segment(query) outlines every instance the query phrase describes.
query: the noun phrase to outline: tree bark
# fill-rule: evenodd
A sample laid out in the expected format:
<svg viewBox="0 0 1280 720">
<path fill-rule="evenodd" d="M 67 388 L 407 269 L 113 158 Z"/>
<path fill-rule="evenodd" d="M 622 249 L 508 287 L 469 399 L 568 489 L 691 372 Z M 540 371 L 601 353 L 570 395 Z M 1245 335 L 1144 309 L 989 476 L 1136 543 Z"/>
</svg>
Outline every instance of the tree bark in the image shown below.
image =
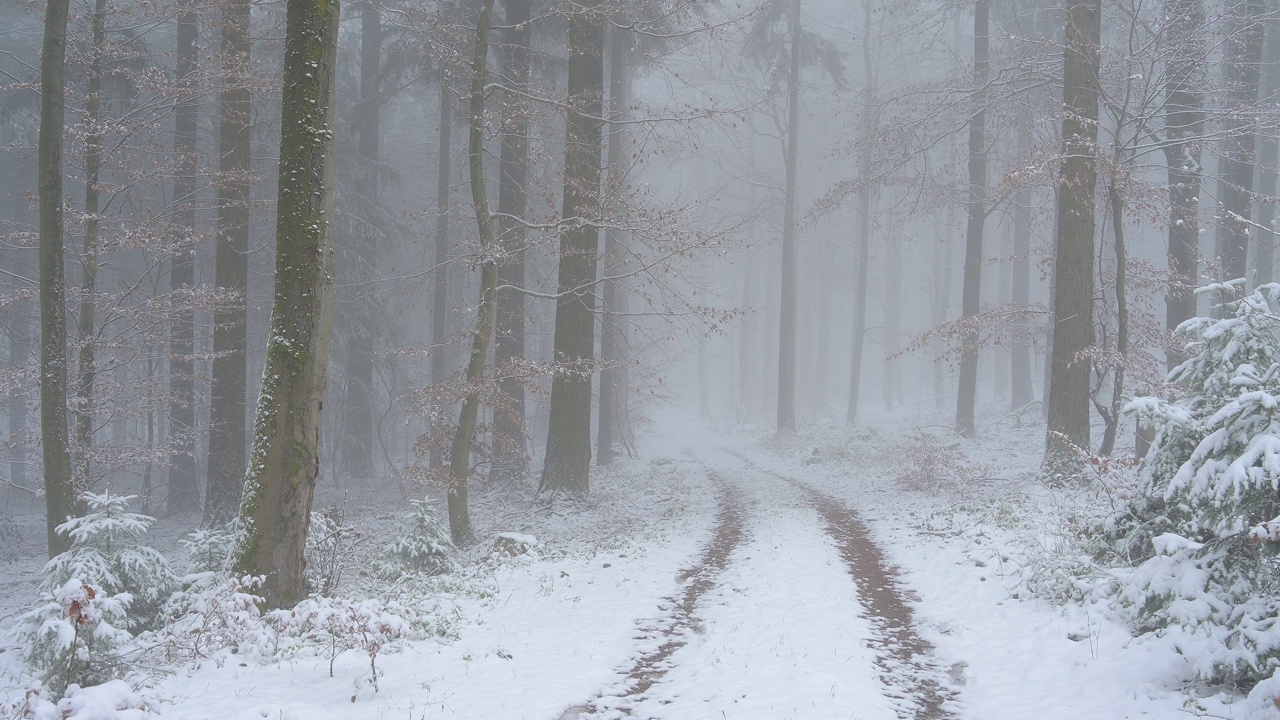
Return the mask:
<svg viewBox="0 0 1280 720">
<path fill-rule="evenodd" d="M 800 22 L 801 0 L 792 0 L 790 23 L 791 41 L 788 86 L 788 116 L 785 165 L 786 178 L 781 267 L 781 292 L 779 316 L 779 363 L 777 421 L 776 426 L 778 431 L 794 431 L 796 427 L 795 400 L 796 368 L 797 272 L 795 238 L 795 217 L 799 130 L 799 80 L 801 27 Z"/>
<path fill-rule="evenodd" d="M 222 87 L 219 97 L 219 166 L 217 180 L 217 239 L 215 253 L 215 285 L 237 294 L 232 306 L 219 306 L 214 313 L 208 460 L 204 524 L 214 526 L 226 524 L 236 515 L 245 476 L 247 364 L 247 292 L 248 276 L 250 176 L 250 99 L 251 3 L 247 0 L 228 0 L 221 7 L 220 50 Z"/>
<path fill-rule="evenodd" d="M 1097 178 L 1096 153 L 1099 88 L 1098 84 L 1101 0 L 1069 0 L 1067 17 L 1064 76 L 1063 159 L 1059 180 L 1055 300 L 1055 318 L 1047 408 L 1048 416 L 1045 462 L 1046 474 L 1068 476 L 1078 473 L 1082 462 L 1079 449 L 1089 450 L 1089 417 L 1090 361 L 1083 354 L 1093 342 L 1093 260 L 1095 217 L 1094 196 Z"/>
<path fill-rule="evenodd" d="M 617 312 L 619 282 L 609 277 L 618 272 L 621 259 L 620 230 L 614 222 L 605 229 L 605 247 L 603 269 L 601 340 L 601 362 L 597 441 L 597 465 L 609 465 L 613 458 L 614 431 L 617 424 L 617 388 L 619 353 L 618 340 L 620 316 Z M 609 30 L 610 59 L 609 92 L 609 114 L 610 122 L 607 157 L 608 175 L 606 182 L 607 198 L 620 205 L 626 170 L 623 151 L 627 140 L 626 126 L 622 121 L 629 98 L 628 62 L 630 34 L 614 25 Z"/>
<path fill-rule="evenodd" d="M 1275 269 L 1277 180 L 1280 173 L 1280 145 L 1274 133 L 1263 133 L 1258 136 L 1258 189 L 1259 197 L 1256 236 L 1255 280 L 1259 285 L 1273 282 L 1276 276 Z M 1264 57 L 1262 69 L 1262 80 L 1265 84 L 1262 94 L 1266 106 L 1274 108 L 1280 100 L 1280 13 L 1273 9 L 1268 14 L 1265 24 Z"/>
<path fill-rule="evenodd" d="M 105 48 L 105 0 L 96 0 L 91 20 L 91 46 L 88 73 L 88 91 L 85 113 L 85 193 L 84 198 L 85 228 L 82 256 L 81 303 L 79 308 L 78 329 L 79 356 L 75 411 L 75 455 L 74 482 L 77 487 L 87 489 L 90 485 L 90 458 L 93 441 L 93 411 L 96 368 L 95 346 L 96 280 L 99 267 L 97 255 L 99 234 L 100 189 L 99 184 L 102 161 L 102 119 L 101 115 L 102 59 Z"/>
<path fill-rule="evenodd" d="M 599 241 L 598 219 L 600 206 L 603 98 L 604 17 L 596 7 L 579 7 L 569 20 L 569 65 L 564 187 L 561 218 L 565 226 L 560 235 L 559 271 L 553 355 L 556 368 L 552 384 L 547 442 L 540 491 L 567 492 L 584 496 L 589 490 L 591 395 L 594 347 L 594 291 Z"/>
<path fill-rule="evenodd" d="M 347 391 L 342 410 L 344 414 L 343 432 L 339 442 L 341 448 L 341 474 L 349 478 L 366 479 L 373 475 L 374 425 L 373 401 L 375 345 L 380 338 L 378 312 L 366 289 L 357 289 L 351 312 L 355 318 L 350 345 L 347 349 Z M 380 122 L 381 24 L 377 6 L 370 0 L 365 0 L 360 7 L 361 30 L 360 41 L 360 110 L 358 118 L 358 150 L 361 160 L 360 192 L 365 195 L 366 223 L 375 226 L 379 191 Z M 356 246 L 356 261 L 349 277 L 372 280 L 377 276 L 378 232 L 371 227 L 350 239 Z"/>
<path fill-rule="evenodd" d="M 869 183 L 870 172 L 870 148 L 863 148 L 860 171 L 863 175 L 858 194 L 858 213 L 859 217 L 858 238 L 858 270 L 851 344 L 851 356 L 849 398 L 845 422 L 851 425 L 856 423 L 859 401 L 863 358 L 865 351 L 866 315 L 869 292 L 869 274 L 871 231 L 872 189 Z M 872 9 L 871 0 L 863 0 L 863 54 L 864 78 L 863 103 L 868 121 L 873 115 L 870 110 L 875 97 L 875 75 L 872 64 L 873 55 L 871 47 Z M 874 131 L 868 122 L 865 128 L 864 143 L 870 144 Z"/>
<path fill-rule="evenodd" d="M 1013 266 L 1011 282 L 1012 304 L 1025 312 L 1030 306 L 1032 196 L 1031 189 L 1022 188 L 1018 191 L 1014 219 Z M 1032 358 L 1028 324 L 1021 321 L 1018 325 L 1018 332 L 1011 349 L 1011 383 L 1010 406 L 1013 411 L 1022 408 L 1035 400 L 1032 379 Z M 1029 152 L 1031 144 L 1031 134 L 1024 129 L 1019 132 L 1019 156 L 1023 157 Z"/>
<path fill-rule="evenodd" d="M 969 124 L 969 142 L 968 157 L 969 193 L 962 300 L 962 316 L 967 319 L 975 318 L 980 310 L 983 240 L 986 212 L 986 87 L 989 77 L 989 0 L 978 0 L 975 7 L 974 24 L 974 80 L 973 109 Z M 977 328 L 970 328 L 963 334 L 955 428 L 961 436 L 972 437 L 976 434 L 975 421 L 976 388 L 980 337 Z"/>
<path fill-rule="evenodd" d="M 450 219 L 449 214 L 449 199 L 451 176 L 452 131 L 452 97 L 449 87 L 448 75 L 449 67 L 445 65 L 440 68 L 440 84 L 438 141 L 437 206 L 432 327 L 431 384 L 439 386 L 447 379 L 449 366 L 448 329 L 448 263 Z M 445 461 L 444 453 L 432 450 L 432 467 L 442 467 Z"/>
<path fill-rule="evenodd" d="M 332 327 L 333 257 L 334 91 L 340 9 L 337 0 L 287 0 L 277 219 L 276 285 L 266 363 L 254 428 L 254 440 L 240 513 L 240 531 L 236 553 L 236 571 L 266 577 L 262 592 L 269 607 L 290 607 L 306 596 L 304 551 L 319 460 L 319 431 Z"/>
<path fill-rule="evenodd" d="M 448 514 L 452 541 L 459 547 L 473 542 L 474 534 L 469 516 L 467 483 L 471 473 L 470 457 L 476 429 L 481 387 L 484 380 L 489 343 L 493 331 L 497 277 L 497 248 L 492 216 L 489 211 L 484 166 L 484 114 L 488 37 L 493 0 L 483 0 L 477 24 L 470 104 L 468 158 L 471 191 L 479 235 L 481 278 L 476 323 L 472 338 L 472 347 L 466 373 L 468 392 L 462 406 L 450 456 L 450 485 L 447 497 Z"/>
<path fill-rule="evenodd" d="M 1165 129 L 1166 137 L 1165 152 L 1169 187 L 1168 264 L 1170 279 L 1166 294 L 1166 327 L 1171 332 L 1195 314 L 1195 298 L 1192 291 L 1198 283 L 1199 234 L 1199 198 L 1201 190 L 1201 138 L 1205 129 L 1202 90 L 1204 86 L 1204 41 L 1200 34 L 1205 20 L 1203 0 L 1167 0 L 1166 6 L 1169 61 L 1166 76 Z M 1183 361 L 1184 354 L 1173 350 L 1166 358 L 1170 370 Z"/>
<path fill-rule="evenodd" d="M 530 60 L 530 3 L 525 0 L 505 0 L 505 25 L 500 59 L 503 81 L 517 91 L 503 94 L 503 119 L 501 136 L 498 211 L 498 242 L 502 250 L 498 271 L 498 285 L 521 289 L 525 283 L 525 257 L 527 197 L 529 110 L 527 101 L 517 93 L 528 87 Z M 495 366 L 505 375 L 499 379 L 500 403 L 494 413 L 494 443 L 490 481 L 502 485 L 523 483 L 528 472 L 528 443 L 525 419 L 526 409 L 524 379 L 513 374 L 514 366 L 525 356 L 525 297 L 517 289 L 498 290 L 496 298 Z"/>
<path fill-rule="evenodd" d="M 62 169 L 65 91 L 65 58 L 69 0 L 47 0 L 41 61 L 41 102 L 38 150 L 39 180 L 39 289 L 41 328 L 40 382 L 41 396 L 41 425 L 48 552 L 51 558 L 69 548 L 69 538 L 56 532 L 56 528 L 73 514 L 75 502 L 67 422 L 67 376 L 63 228 L 63 192 Z"/>
<path fill-rule="evenodd" d="M 1260 78 L 1259 67 L 1261 61 L 1263 36 L 1262 19 L 1265 10 L 1261 0 L 1239 0 L 1228 3 L 1229 26 L 1223 49 L 1225 69 L 1224 85 L 1226 90 L 1224 136 L 1219 146 L 1219 174 L 1217 197 L 1220 214 L 1216 237 L 1216 252 L 1224 281 L 1246 277 L 1251 202 L 1256 154 L 1256 141 L 1250 109 L 1257 101 Z M 1239 288 L 1236 293 L 1224 293 L 1218 300 L 1224 302 L 1238 297 L 1243 288 Z"/>
<path fill-rule="evenodd" d="M 194 236 L 197 151 L 197 104 L 193 85 L 197 59 L 198 29 L 193 7 L 183 7 L 177 23 L 176 73 L 178 100 L 175 108 L 174 145 L 175 166 L 174 199 L 176 207 L 171 239 L 175 248 L 170 270 L 170 293 L 176 306 L 176 316 L 171 320 L 169 352 L 169 389 L 172 405 L 169 411 L 169 474 L 167 510 L 170 514 L 185 514 L 200 511 L 200 493 L 196 474 L 195 451 L 194 365 L 193 358 L 194 307 L 180 295 L 194 286 L 194 246 L 190 239 Z"/>
</svg>

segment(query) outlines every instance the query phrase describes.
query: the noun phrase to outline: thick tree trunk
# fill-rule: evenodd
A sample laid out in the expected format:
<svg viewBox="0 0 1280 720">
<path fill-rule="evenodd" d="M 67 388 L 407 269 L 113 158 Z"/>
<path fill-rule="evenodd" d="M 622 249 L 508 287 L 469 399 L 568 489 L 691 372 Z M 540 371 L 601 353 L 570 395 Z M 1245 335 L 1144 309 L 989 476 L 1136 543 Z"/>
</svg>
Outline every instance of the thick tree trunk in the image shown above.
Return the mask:
<svg viewBox="0 0 1280 720">
<path fill-rule="evenodd" d="M 247 0 L 229 0 L 222 5 L 220 47 L 222 88 L 219 98 L 219 167 L 217 181 L 217 239 L 215 253 L 215 285 L 238 294 L 233 306 L 217 308 L 214 313 L 213 346 L 205 525 L 223 525 L 235 517 L 245 474 L 246 433 L 247 319 L 250 178 L 250 97 L 251 3 Z"/>
<path fill-rule="evenodd" d="M 1216 237 L 1216 251 L 1222 274 L 1221 280 L 1246 278 L 1251 204 L 1256 153 L 1253 121 L 1248 110 L 1257 102 L 1260 76 L 1259 69 L 1262 53 L 1263 32 L 1262 19 L 1265 9 L 1261 0 L 1239 0 L 1228 3 L 1229 26 L 1223 49 L 1225 69 L 1224 85 L 1226 90 L 1224 136 L 1219 146 L 1219 177 L 1217 195 L 1220 215 Z M 1241 288 L 1235 294 L 1223 294 L 1218 301 L 1227 301 L 1239 295 Z"/>
<path fill-rule="evenodd" d="M 968 158 L 969 192 L 962 299 L 962 316 L 968 320 L 979 314 L 983 242 L 986 212 L 986 87 L 989 75 L 989 0 L 978 0 L 975 7 L 974 26 L 974 78 L 973 109 L 969 124 L 969 139 Z M 956 432 L 965 437 L 975 436 L 975 408 L 980 336 L 977 328 L 970 328 L 963 336 L 955 426 Z"/>
<path fill-rule="evenodd" d="M 47 0 L 41 61 L 41 105 L 38 153 L 39 177 L 39 286 L 41 329 L 40 362 L 41 422 L 48 551 L 51 558 L 69 547 L 69 538 L 56 532 L 56 527 L 73 514 L 75 502 L 67 422 L 67 375 L 63 229 L 63 193 L 62 168 L 65 92 L 64 73 L 69 0 Z"/>
<path fill-rule="evenodd" d="M 791 41 L 788 86 L 788 116 L 785 165 L 786 179 L 784 216 L 782 242 L 781 291 L 779 318 L 779 359 L 777 425 L 778 431 L 794 431 L 796 427 L 795 398 L 796 368 L 797 268 L 795 233 L 796 192 L 799 132 L 799 80 L 801 27 L 800 22 L 801 0 L 792 0 L 790 23 Z"/>
<path fill-rule="evenodd" d="M 473 62 L 473 78 L 470 99 L 468 158 L 471 191 L 479 235 L 481 276 L 477 314 L 466 378 L 469 391 L 462 406 L 450 456 L 450 485 L 447 497 L 448 513 L 452 541 L 459 546 L 473 543 L 474 535 L 469 515 L 467 484 L 471 473 L 470 460 L 490 340 L 493 331 L 497 277 L 497 248 L 492 216 L 489 211 L 484 166 L 484 114 L 488 37 L 493 0 L 484 0 L 477 22 L 476 44 Z"/>
<path fill-rule="evenodd" d="M 1101 6 L 1100 0 L 1070 0 L 1067 13 L 1064 81 L 1063 160 L 1058 189 L 1059 226 L 1056 261 L 1055 314 L 1048 407 L 1045 466 L 1048 475 L 1074 475 L 1082 464 L 1078 449 L 1089 450 L 1089 398 L 1091 362 L 1082 354 L 1093 343 L 1093 262 L 1095 215 L 1094 198 L 1097 176 L 1096 153 L 1099 88 L 1098 82 Z"/>
<path fill-rule="evenodd" d="M 1171 332 L 1194 315 L 1196 302 L 1192 290 L 1198 285 L 1199 231 L 1199 198 L 1201 190 L 1201 139 L 1204 129 L 1203 92 L 1204 80 L 1204 40 L 1200 35 L 1205 19 L 1203 0 L 1167 0 L 1165 10 L 1168 18 L 1167 51 L 1170 55 L 1166 79 L 1165 125 L 1166 143 L 1164 150 L 1167 164 L 1170 212 L 1168 227 L 1168 267 L 1170 279 L 1166 294 L 1166 327 Z M 1183 362 L 1183 353 L 1169 352 L 1167 362 L 1170 369 Z"/>
<path fill-rule="evenodd" d="M 494 412 L 494 449 L 489 481 L 502 485 L 523 483 L 528 472 L 528 444 L 525 424 L 526 408 L 524 379 L 514 374 L 514 367 L 525 356 L 525 297 L 519 290 L 525 283 L 525 258 L 527 199 L 529 112 L 527 101 L 518 94 L 528 87 L 530 60 L 530 3 L 525 0 L 504 0 L 506 18 L 500 59 L 503 82 L 516 91 L 503 94 L 503 119 L 501 136 L 498 211 L 498 242 L 502 250 L 498 271 L 498 284 L 510 288 L 496 292 L 495 367 L 504 375 L 498 382 L 502 400 Z"/>
<path fill-rule="evenodd" d="M 623 321 L 617 313 L 619 282 L 610 277 L 620 271 L 620 231 L 614 222 L 605 231 L 605 247 L 603 267 L 601 342 L 601 362 L 597 441 L 597 465 L 607 465 L 612 462 L 614 433 L 617 423 L 617 364 L 620 360 L 618 347 L 619 323 Z M 626 170 L 623 151 L 627 140 L 626 125 L 621 122 L 629 100 L 628 61 L 630 34 L 613 25 L 609 32 L 610 55 L 609 94 L 609 109 L 610 125 L 608 143 L 606 193 L 611 202 L 621 205 Z"/>
<path fill-rule="evenodd" d="M 866 317 L 869 294 L 869 274 L 871 231 L 872 189 L 868 181 L 871 172 L 869 148 L 864 148 L 859 172 L 863 175 L 858 194 L 858 212 L 859 218 L 858 241 L 858 274 L 854 300 L 849 393 L 846 422 L 851 425 L 856 424 L 860 395 L 862 365 L 865 352 Z M 870 40 L 872 29 L 872 0 L 864 0 L 863 5 L 863 48 L 864 83 L 863 102 L 867 119 L 874 117 L 870 110 L 875 98 L 875 75 L 872 64 L 873 54 Z M 875 130 L 868 124 L 864 129 L 864 142 L 869 144 Z"/>
<path fill-rule="evenodd" d="M 319 460 L 319 432 L 332 326 L 333 258 L 334 91 L 340 9 L 337 0 L 289 0 L 287 6 L 277 219 L 276 285 L 266 363 L 254 428 L 254 440 L 241 508 L 236 571 L 266 577 L 262 592 L 269 607 L 290 607 L 306 596 L 304 551 Z"/>
<path fill-rule="evenodd" d="M 169 363 L 169 388 L 172 404 L 169 414 L 169 474 L 167 510 L 171 515 L 200 511 L 200 491 L 196 475 L 193 341 L 194 307 L 180 295 L 194 286 L 194 248 L 188 239 L 194 236 L 197 151 L 197 105 L 193 84 L 197 60 L 198 27 L 192 7 L 185 7 L 178 19 L 176 65 L 179 98 L 175 108 L 174 147 L 175 164 L 174 197 L 176 208 L 171 238 L 176 249 L 170 269 L 170 291 L 178 308 L 170 326 Z"/>
<path fill-rule="evenodd" d="M 604 17 L 597 8 L 579 8 L 569 19 L 569 47 L 568 106 L 562 221 L 566 224 L 560 235 L 559 271 L 553 356 L 556 369 L 552 384 L 547 442 L 540 491 L 558 492 L 565 491 L 584 496 L 589 490 L 591 393 L 594 347 L 594 291 L 599 241 L 598 220 L 600 200 L 602 142 Z"/>
</svg>

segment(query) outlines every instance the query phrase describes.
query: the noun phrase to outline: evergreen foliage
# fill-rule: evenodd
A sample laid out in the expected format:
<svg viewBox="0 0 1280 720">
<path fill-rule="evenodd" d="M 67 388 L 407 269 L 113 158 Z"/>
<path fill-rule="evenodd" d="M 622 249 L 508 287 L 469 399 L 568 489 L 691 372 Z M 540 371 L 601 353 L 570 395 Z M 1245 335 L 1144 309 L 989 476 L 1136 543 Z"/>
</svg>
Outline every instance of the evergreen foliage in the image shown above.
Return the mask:
<svg viewBox="0 0 1280 720">
<path fill-rule="evenodd" d="M 385 559 L 376 564 L 376 574 L 387 579 L 393 579 L 405 575 L 438 575 L 456 570 L 457 564 L 448 529 L 443 525 L 430 505 L 426 501 L 414 500 L 413 511 L 406 526 L 386 548 L 383 554 Z"/>
<path fill-rule="evenodd" d="M 1280 285 L 1268 284 L 1225 306 L 1222 319 L 1194 318 L 1180 325 L 1179 332 L 1194 338 L 1187 347 L 1188 359 L 1170 373 L 1169 379 L 1181 390 L 1174 399 L 1138 398 L 1128 406 L 1157 432 L 1152 447 L 1140 470 L 1140 493 L 1120 511 L 1107 520 L 1093 543 L 1099 562 L 1116 567 L 1108 591 L 1141 630 L 1172 635 L 1203 678 L 1251 683 L 1271 674 L 1280 664 L 1280 598 L 1276 592 L 1276 569 L 1280 549 L 1280 461 L 1280 335 L 1280 318 L 1274 310 L 1280 300 Z M 1204 287 L 1199 291 L 1230 296 L 1236 283 Z"/>
</svg>

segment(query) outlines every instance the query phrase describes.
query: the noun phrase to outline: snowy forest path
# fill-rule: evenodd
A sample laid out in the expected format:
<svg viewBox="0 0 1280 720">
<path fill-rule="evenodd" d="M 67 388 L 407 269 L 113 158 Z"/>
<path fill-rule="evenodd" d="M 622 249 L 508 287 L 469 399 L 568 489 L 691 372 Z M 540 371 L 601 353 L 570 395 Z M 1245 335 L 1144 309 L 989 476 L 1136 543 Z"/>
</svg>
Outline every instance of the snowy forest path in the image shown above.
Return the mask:
<svg viewBox="0 0 1280 720">
<path fill-rule="evenodd" d="M 718 506 L 714 533 L 694 564 L 680 574 L 681 589 L 664 604 L 661 620 L 639 625 L 640 650 L 631 666 L 618 669 L 619 680 L 591 702 L 568 709 L 560 718 L 808 717 L 913 720 L 949 720 L 955 716 L 943 704 L 955 697 L 915 628 L 903 589 L 856 513 L 841 502 L 791 478 L 762 468 L 747 457 L 726 448 L 701 447 L 689 453 L 718 489 Z"/>
</svg>

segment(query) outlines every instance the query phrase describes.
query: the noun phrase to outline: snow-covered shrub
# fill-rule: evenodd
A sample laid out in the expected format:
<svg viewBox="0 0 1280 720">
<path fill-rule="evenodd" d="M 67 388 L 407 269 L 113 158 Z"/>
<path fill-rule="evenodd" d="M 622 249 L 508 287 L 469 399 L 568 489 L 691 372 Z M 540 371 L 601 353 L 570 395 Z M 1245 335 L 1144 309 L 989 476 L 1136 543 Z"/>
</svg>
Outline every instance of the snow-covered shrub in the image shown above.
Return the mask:
<svg viewBox="0 0 1280 720">
<path fill-rule="evenodd" d="M 332 678 L 336 658 L 345 651 L 355 649 L 363 651 L 369 657 L 370 671 L 369 681 L 376 693 L 378 689 L 376 659 L 379 653 L 397 640 L 425 637 L 430 632 L 430 624 L 399 603 L 368 599 L 355 601 L 338 598 L 311 597 L 293 608 L 273 611 L 267 614 L 266 620 L 282 638 L 292 639 L 294 645 L 313 647 L 329 660 L 329 673 Z"/>
<path fill-rule="evenodd" d="M 81 497 L 89 513 L 61 524 L 56 531 L 71 538 L 71 548 L 46 563 L 38 606 L 21 617 L 16 626 L 17 637 L 24 650 L 24 659 L 57 697 L 69 684 L 92 685 L 117 677 L 123 672 L 119 653 L 130 641 L 133 634 L 154 626 L 162 606 L 178 583 L 164 556 L 139 542 L 155 520 L 127 511 L 131 496 L 87 493 Z"/>
<path fill-rule="evenodd" d="M 1110 595 L 1140 629 L 1172 635 L 1203 677 L 1248 682 L 1270 675 L 1280 664 L 1280 625 L 1277 620 L 1276 570 L 1280 547 L 1272 528 L 1280 528 L 1280 340 L 1280 319 L 1271 308 L 1280 298 L 1280 285 L 1268 284 L 1229 304 L 1223 319 L 1196 318 L 1183 323 L 1178 332 L 1194 338 L 1188 347 L 1189 358 L 1170 373 L 1169 379 L 1178 389 L 1175 399 L 1139 398 L 1128 404 L 1157 434 L 1141 467 L 1138 494 L 1103 524 L 1093 544 L 1098 563 L 1114 567 Z M 1213 285 L 1200 292 L 1220 292 L 1227 286 Z"/>
<path fill-rule="evenodd" d="M 312 513 L 305 551 L 306 559 L 306 584 L 311 591 L 326 596 L 332 595 L 338 588 L 347 570 L 351 569 L 357 562 L 357 548 L 368 537 L 346 521 L 344 508 L 333 506 L 322 511 Z"/>
<path fill-rule="evenodd" d="M 141 638 L 141 642 L 150 653 L 158 654 L 168 663 L 197 661 L 211 659 L 220 664 L 229 652 L 249 656 L 268 657 L 273 654 L 277 641 L 272 630 L 264 624 L 259 606 L 263 600 L 254 593 L 262 585 L 263 577 L 231 577 L 210 571 L 184 576 L 182 589 L 174 593 L 165 607 L 166 622 L 155 631 Z"/>
<path fill-rule="evenodd" d="M 154 716 L 147 701 L 124 681 L 114 680 L 95 686 L 82 688 L 76 684 L 68 687 L 65 696 L 59 700 L 53 701 L 45 697 L 38 686 L 29 690 L 18 704 L 11 708 L 13 716 L 35 720 L 143 720 Z"/>
<path fill-rule="evenodd" d="M 911 435 L 908 441 L 894 446 L 890 452 L 893 459 L 902 464 L 903 470 L 895 477 L 895 481 L 907 488 L 935 495 L 944 490 L 960 493 L 967 493 L 992 475 L 988 468 L 970 460 L 957 444 L 944 444 L 934 435 L 921 431 Z"/>
<path fill-rule="evenodd" d="M 412 513 L 407 524 L 384 550 L 381 560 L 374 565 L 377 574 L 386 579 L 394 579 L 406 575 L 436 575 L 456 570 L 457 564 L 448 530 L 438 518 L 429 503 L 415 499 Z"/>
<path fill-rule="evenodd" d="M 223 573 L 230 569 L 236 536 L 235 522 L 224 527 L 193 530 L 178 541 L 186 552 L 190 569 L 195 573 Z"/>
</svg>

